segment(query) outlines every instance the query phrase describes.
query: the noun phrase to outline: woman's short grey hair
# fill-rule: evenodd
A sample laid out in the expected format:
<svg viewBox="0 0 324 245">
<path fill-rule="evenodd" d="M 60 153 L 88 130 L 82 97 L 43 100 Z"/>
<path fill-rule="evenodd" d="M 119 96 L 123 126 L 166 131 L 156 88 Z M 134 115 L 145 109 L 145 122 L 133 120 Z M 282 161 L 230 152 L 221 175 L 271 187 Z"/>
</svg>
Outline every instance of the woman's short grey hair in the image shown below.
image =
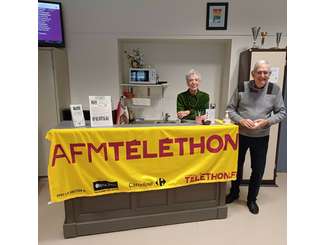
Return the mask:
<svg viewBox="0 0 324 245">
<path fill-rule="evenodd" d="M 201 74 L 197 71 L 193 69 L 192 69 L 185 75 L 186 81 L 188 81 L 190 76 L 193 75 L 197 75 L 200 82 L 201 80 Z"/>
<path fill-rule="evenodd" d="M 260 60 L 256 62 L 253 69 L 253 73 L 254 71 L 255 73 L 260 66 L 265 64 L 269 66 L 269 72 L 270 70 L 270 63 L 268 61 L 264 60 Z"/>
</svg>

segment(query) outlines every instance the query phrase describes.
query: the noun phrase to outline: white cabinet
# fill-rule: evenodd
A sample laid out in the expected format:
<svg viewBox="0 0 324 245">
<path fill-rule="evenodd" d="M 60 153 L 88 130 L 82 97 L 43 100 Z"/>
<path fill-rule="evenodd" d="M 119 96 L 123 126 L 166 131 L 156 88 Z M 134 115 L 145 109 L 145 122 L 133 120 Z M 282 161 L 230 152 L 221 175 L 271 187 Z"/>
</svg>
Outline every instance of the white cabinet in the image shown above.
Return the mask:
<svg viewBox="0 0 324 245">
<path fill-rule="evenodd" d="M 70 97 L 68 68 L 67 57 L 65 49 L 47 48 L 39 48 L 38 55 L 38 176 L 47 176 L 47 171 L 49 148 L 49 144 L 45 138 L 47 131 L 57 125 L 61 119 L 61 112 L 63 108 L 67 108 L 70 103 Z"/>
</svg>

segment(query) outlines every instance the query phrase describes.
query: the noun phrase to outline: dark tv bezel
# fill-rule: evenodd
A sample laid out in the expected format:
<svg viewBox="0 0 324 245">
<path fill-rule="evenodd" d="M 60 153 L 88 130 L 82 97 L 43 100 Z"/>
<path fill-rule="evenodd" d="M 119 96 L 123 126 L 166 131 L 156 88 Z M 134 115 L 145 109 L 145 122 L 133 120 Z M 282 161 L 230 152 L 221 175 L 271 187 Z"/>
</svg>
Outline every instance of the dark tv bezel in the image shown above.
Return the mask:
<svg viewBox="0 0 324 245">
<path fill-rule="evenodd" d="M 38 3 L 45 3 L 54 4 L 58 4 L 60 9 L 60 16 L 61 26 L 62 42 L 60 43 L 52 43 L 38 40 L 38 46 L 41 47 L 51 47 L 64 48 L 65 46 L 64 29 L 63 21 L 62 4 L 59 2 L 42 1 L 38 1 Z"/>
</svg>

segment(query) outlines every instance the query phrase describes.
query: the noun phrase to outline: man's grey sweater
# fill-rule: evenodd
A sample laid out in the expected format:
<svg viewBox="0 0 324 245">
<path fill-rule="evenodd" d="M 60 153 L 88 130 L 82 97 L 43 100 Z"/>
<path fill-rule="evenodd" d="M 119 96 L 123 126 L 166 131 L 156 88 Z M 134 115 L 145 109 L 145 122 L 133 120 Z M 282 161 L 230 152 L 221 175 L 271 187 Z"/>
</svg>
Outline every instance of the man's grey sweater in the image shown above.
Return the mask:
<svg viewBox="0 0 324 245">
<path fill-rule="evenodd" d="M 274 124 L 278 123 L 286 117 L 286 109 L 283 100 L 282 96 L 281 91 L 278 85 L 273 84 L 272 92 L 269 94 L 267 93 L 269 82 L 262 88 L 258 89 L 255 85 L 254 80 L 244 82 L 244 91 L 240 91 L 237 88 L 232 96 L 228 105 L 227 110 L 232 121 L 239 124 L 241 119 L 249 119 L 253 120 L 260 119 L 267 119 L 270 125 L 265 128 L 259 129 L 249 129 L 240 125 L 239 126 L 239 134 L 251 137 L 261 137 L 269 135 L 270 131 L 270 126 Z"/>
</svg>

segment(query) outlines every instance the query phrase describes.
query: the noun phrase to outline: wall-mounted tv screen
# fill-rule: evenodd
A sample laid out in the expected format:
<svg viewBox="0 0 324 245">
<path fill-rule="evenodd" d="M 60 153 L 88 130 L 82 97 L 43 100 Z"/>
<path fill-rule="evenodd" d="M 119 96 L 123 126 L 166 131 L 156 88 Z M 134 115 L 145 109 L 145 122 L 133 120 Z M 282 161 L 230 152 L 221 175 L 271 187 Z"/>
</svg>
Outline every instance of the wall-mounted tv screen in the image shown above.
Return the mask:
<svg viewBox="0 0 324 245">
<path fill-rule="evenodd" d="M 56 2 L 52 2 L 38 1 L 38 45 L 41 47 L 65 47 L 63 29 L 62 14 L 61 3 Z"/>
</svg>

